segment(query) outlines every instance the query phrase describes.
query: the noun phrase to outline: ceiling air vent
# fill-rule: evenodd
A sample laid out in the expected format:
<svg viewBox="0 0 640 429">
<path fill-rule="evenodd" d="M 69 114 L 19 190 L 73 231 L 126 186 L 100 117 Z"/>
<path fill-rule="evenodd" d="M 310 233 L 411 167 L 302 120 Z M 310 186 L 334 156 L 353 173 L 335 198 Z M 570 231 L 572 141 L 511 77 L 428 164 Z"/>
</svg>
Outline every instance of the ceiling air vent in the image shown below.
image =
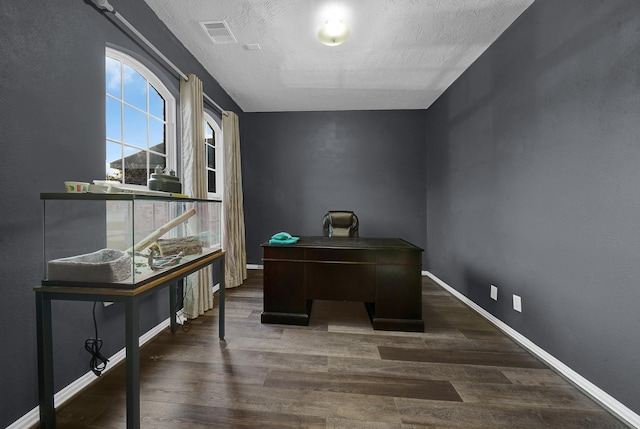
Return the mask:
<svg viewBox="0 0 640 429">
<path fill-rule="evenodd" d="M 230 44 L 237 43 L 236 39 L 232 33 L 226 21 L 222 20 L 220 21 L 216 21 L 200 22 L 200 24 L 211 38 L 215 44 Z"/>
</svg>

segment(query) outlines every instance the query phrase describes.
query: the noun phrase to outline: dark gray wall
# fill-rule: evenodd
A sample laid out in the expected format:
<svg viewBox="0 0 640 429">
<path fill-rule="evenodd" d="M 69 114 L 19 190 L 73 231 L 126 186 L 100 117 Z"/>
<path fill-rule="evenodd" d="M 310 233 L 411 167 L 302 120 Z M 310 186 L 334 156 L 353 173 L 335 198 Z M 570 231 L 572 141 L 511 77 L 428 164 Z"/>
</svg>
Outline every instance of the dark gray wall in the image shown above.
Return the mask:
<svg viewBox="0 0 640 429">
<path fill-rule="evenodd" d="M 185 72 L 196 72 L 204 82 L 205 91 L 224 107 L 240 113 L 248 263 L 261 264 L 260 244 L 280 230 L 307 235 L 321 234 L 320 218 L 329 209 L 354 209 L 360 217 L 362 235 L 401 236 L 426 249 L 426 267 L 635 411 L 640 412 L 635 381 L 639 378 L 638 264 L 640 255 L 638 203 L 640 147 L 637 142 L 640 106 L 639 3 L 634 0 L 538 0 L 427 112 L 319 112 L 243 114 L 237 106 L 141 1 L 112 0 L 113 5 Z M 176 95 L 179 81 L 99 13 L 81 1 L 31 2 L 8 0 L 0 8 L 0 135 L 3 214 L 0 218 L 0 279 L 3 291 L 0 307 L 3 347 L 0 353 L 1 385 L 11 387 L 0 392 L 0 427 L 8 425 L 37 405 L 33 285 L 39 285 L 43 272 L 40 192 L 60 191 L 64 179 L 90 180 L 102 176 L 104 167 L 104 46 L 108 43 L 126 48 L 158 72 Z M 55 303 L 56 386 L 58 390 L 89 370 L 83 340 L 92 334 L 91 303 Z M 98 307 L 98 319 L 106 356 L 123 348 L 123 316 L 118 306 Z M 148 329 L 165 318 L 166 298 L 158 297 L 144 303 L 142 329 Z M 509 298 L 514 292 L 523 296 L 523 314 L 512 312 Z M 489 301 L 489 284 L 500 286 L 500 301 Z"/>
<path fill-rule="evenodd" d="M 429 270 L 637 413 L 640 407 L 637 382 L 640 378 L 640 318 L 638 308 L 640 301 L 640 143 L 640 3 L 634 0 L 537 0 L 463 76 L 428 110 L 427 191 L 428 234 L 427 251 Z M 523 313 L 511 310 L 511 294 L 522 295 Z M 490 301 L 489 292 L 492 283 L 499 287 L 499 302 Z"/>
<path fill-rule="evenodd" d="M 38 285 L 43 277 L 41 192 L 63 192 L 63 180 L 90 180 L 104 177 L 105 104 L 104 99 L 104 50 L 107 43 L 125 48 L 157 72 L 174 94 L 178 94 L 178 78 L 161 66 L 95 9 L 79 0 L 48 2 L 31 2 L 8 0 L 0 8 L 0 145 L 1 151 L 0 182 L 2 186 L 2 215 L 0 219 L 0 279 L 2 286 L 0 305 L 0 324 L 2 331 L 0 394 L 0 427 L 5 427 L 38 405 L 34 299 L 32 288 Z M 89 354 L 83 348 L 85 339 L 93 336 L 91 303 L 55 302 L 54 308 L 55 388 L 59 390 L 88 371 Z M 215 81 L 169 32 L 142 0 L 113 0 L 112 4 L 185 73 L 195 73 L 203 80 L 205 92 L 221 105 L 242 115 L 241 111 Z M 100 337 L 104 340 L 103 352 L 108 357 L 124 347 L 124 310 L 117 304 L 105 309 L 99 305 L 97 310 Z M 167 318 L 168 298 L 166 293 L 143 302 L 140 330 L 145 331 Z"/>
<path fill-rule="evenodd" d="M 348 111 L 340 112 L 246 113 L 242 151 L 247 251 L 248 263 L 261 264 L 261 244 L 267 241 L 275 232 L 287 231 L 294 235 L 322 235 L 322 217 L 329 210 L 353 210 L 360 218 L 360 236 L 401 237 L 421 247 L 425 246 L 426 222 L 424 196 L 426 191 L 424 166 L 425 152 L 425 111 Z"/>
</svg>

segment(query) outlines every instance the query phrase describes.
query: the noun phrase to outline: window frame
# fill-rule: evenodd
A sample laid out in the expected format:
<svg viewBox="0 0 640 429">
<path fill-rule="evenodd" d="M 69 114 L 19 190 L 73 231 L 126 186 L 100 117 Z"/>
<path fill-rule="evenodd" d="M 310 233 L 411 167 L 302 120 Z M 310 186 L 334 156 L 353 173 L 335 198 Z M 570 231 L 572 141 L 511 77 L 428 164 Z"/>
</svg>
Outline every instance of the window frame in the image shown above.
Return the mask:
<svg viewBox="0 0 640 429">
<path fill-rule="evenodd" d="M 224 159 L 223 134 L 221 126 L 217 118 L 205 110 L 203 113 L 205 123 L 209 124 L 213 130 L 216 144 L 215 149 L 215 163 L 216 167 L 215 171 L 216 177 L 216 193 L 207 192 L 207 197 L 210 199 L 223 200 L 224 196 Z M 206 142 L 204 142 L 205 156 L 206 161 Z M 208 164 L 205 168 L 209 171 Z"/>
<path fill-rule="evenodd" d="M 166 169 L 177 171 L 178 160 L 177 153 L 177 139 L 176 120 L 177 102 L 175 97 L 157 75 L 141 62 L 133 57 L 117 49 L 107 46 L 105 49 L 105 73 L 106 71 L 106 58 L 110 57 L 133 69 L 137 72 L 158 92 L 165 102 L 165 141 Z M 116 99 L 107 93 L 107 82 L 105 81 L 104 89 L 105 93 L 105 103 L 108 96 L 126 106 L 124 100 Z M 124 147 L 125 141 L 117 141 L 107 138 L 105 128 L 105 142 L 110 141 Z M 121 127 L 124 127 L 124 108 L 121 119 Z M 151 152 L 147 142 L 147 148 L 144 149 L 147 155 Z M 152 170 L 154 166 L 148 165 L 149 169 Z M 124 183 L 125 177 L 123 173 L 122 182 Z M 146 115 L 150 114 L 147 107 Z M 149 179 L 149 175 L 147 175 L 147 184 Z M 105 122 L 106 120 L 106 110 L 105 112 Z M 147 128 L 147 137 L 149 132 Z"/>
</svg>

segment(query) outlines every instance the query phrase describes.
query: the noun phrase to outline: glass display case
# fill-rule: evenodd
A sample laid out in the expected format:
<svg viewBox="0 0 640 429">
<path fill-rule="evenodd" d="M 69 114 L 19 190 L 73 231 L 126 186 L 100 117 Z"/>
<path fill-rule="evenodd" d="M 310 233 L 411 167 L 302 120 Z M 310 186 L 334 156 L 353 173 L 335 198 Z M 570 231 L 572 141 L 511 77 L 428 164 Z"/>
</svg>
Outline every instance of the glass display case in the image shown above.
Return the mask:
<svg viewBox="0 0 640 429">
<path fill-rule="evenodd" d="M 160 275 L 179 268 L 183 265 L 221 250 L 221 213 L 222 205 L 221 201 L 127 194 L 55 193 L 40 195 L 43 202 L 44 268 L 43 285 L 54 285 L 135 288 L 153 280 Z"/>
</svg>

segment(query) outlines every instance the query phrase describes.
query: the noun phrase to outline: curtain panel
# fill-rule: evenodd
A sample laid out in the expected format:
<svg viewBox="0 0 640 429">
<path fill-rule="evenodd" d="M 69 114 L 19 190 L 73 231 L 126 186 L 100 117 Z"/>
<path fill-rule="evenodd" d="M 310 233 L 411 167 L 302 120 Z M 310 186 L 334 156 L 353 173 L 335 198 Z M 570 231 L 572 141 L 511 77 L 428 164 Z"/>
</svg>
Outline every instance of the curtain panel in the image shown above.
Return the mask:
<svg viewBox="0 0 640 429">
<path fill-rule="evenodd" d="M 205 148 L 203 105 L 203 88 L 202 81 L 193 74 L 188 74 L 188 82 L 181 78 L 180 87 L 180 97 L 182 132 L 181 148 L 182 164 L 183 192 L 191 197 L 207 199 L 206 157 Z M 210 266 L 186 277 L 184 284 L 184 315 L 189 319 L 194 319 L 213 307 L 212 274 Z"/>
<path fill-rule="evenodd" d="M 222 116 L 223 150 L 225 160 L 224 167 L 224 189 L 223 208 L 224 214 L 226 259 L 225 264 L 225 287 L 230 288 L 240 286 L 247 277 L 244 213 L 241 169 L 239 123 L 238 116 L 232 112 L 224 112 Z"/>
</svg>

